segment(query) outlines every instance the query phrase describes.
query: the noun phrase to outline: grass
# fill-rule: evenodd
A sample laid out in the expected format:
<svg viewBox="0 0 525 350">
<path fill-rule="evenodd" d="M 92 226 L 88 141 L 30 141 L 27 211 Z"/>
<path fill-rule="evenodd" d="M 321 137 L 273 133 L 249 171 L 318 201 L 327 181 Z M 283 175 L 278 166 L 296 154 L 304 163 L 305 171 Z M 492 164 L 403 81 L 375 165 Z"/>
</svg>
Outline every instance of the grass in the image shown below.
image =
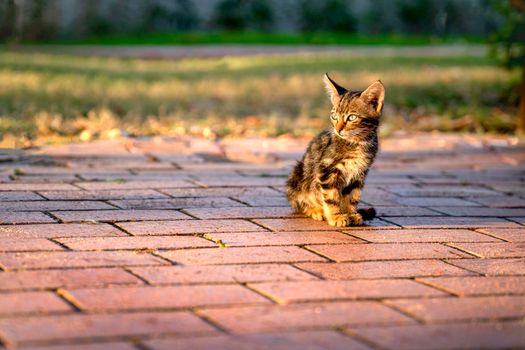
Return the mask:
<svg viewBox="0 0 525 350">
<path fill-rule="evenodd" d="M 193 134 L 211 138 L 230 136 L 273 136 L 286 135 L 310 137 L 328 123 L 329 103 L 322 84 L 322 74 L 327 70 L 340 83 L 354 89 L 361 89 L 380 78 L 387 87 L 387 101 L 382 129 L 382 134 L 391 134 L 397 130 L 435 130 L 510 133 L 514 131 L 520 72 L 503 70 L 491 58 L 470 56 L 436 58 L 396 55 L 363 57 L 345 53 L 255 56 L 170 60 L 153 60 L 83 57 L 61 54 L 21 53 L 0 50 L 0 131 L 4 147 L 118 137 L 122 135 L 170 135 Z"/>
<path fill-rule="evenodd" d="M 15 168 L 13 172 L 13 175 L 16 176 L 21 176 L 25 175 L 25 172 L 22 170 L 18 168 Z"/>
<path fill-rule="evenodd" d="M 245 31 L 241 32 L 203 32 L 171 33 L 150 33 L 130 35 L 124 35 L 102 36 L 83 39 L 65 39 L 48 42 L 52 44 L 79 45 L 185 45 L 208 44 L 248 44 L 297 45 L 302 44 L 325 45 L 424 45 L 440 43 L 482 43 L 484 39 L 473 37 L 447 37 L 392 35 L 378 35 L 374 36 L 344 33 L 325 33 L 321 32 L 297 34 L 289 33 L 274 33 Z"/>
</svg>

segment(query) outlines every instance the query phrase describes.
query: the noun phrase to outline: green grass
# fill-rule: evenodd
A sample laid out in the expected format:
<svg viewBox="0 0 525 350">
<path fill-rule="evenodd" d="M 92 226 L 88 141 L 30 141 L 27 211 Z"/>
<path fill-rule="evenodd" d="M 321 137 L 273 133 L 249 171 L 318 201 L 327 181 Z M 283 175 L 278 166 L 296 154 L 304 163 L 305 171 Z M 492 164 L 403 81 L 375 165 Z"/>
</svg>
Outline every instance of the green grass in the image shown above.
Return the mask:
<svg viewBox="0 0 525 350">
<path fill-rule="evenodd" d="M 155 33 L 128 35 L 101 36 L 83 39 L 58 40 L 47 42 L 51 44 L 82 45 L 187 45 L 210 44 L 230 44 L 297 45 L 301 44 L 324 45 L 421 45 L 451 43 L 482 43 L 485 39 L 474 37 L 444 37 L 422 36 L 378 35 L 373 36 L 343 33 L 311 33 L 297 34 L 253 32 L 204 32 L 174 33 Z"/>
<path fill-rule="evenodd" d="M 263 135 L 268 136 L 290 135 L 310 137 L 328 123 L 329 104 L 322 82 L 322 74 L 328 70 L 337 82 L 354 89 L 362 89 L 379 78 L 386 84 L 387 92 L 382 134 L 390 134 L 397 130 L 434 130 L 511 133 L 514 129 L 518 86 L 520 74 L 517 70 L 505 71 L 491 58 L 470 56 L 436 58 L 432 57 L 409 57 L 394 54 L 385 56 L 371 54 L 365 57 L 347 53 L 255 56 L 170 60 L 153 60 L 83 57 L 68 55 L 66 49 L 60 54 L 16 53 L 0 49 L 0 132 L 6 146 L 19 139 L 18 146 L 32 142 L 41 143 L 110 138 L 122 135 L 168 135 L 193 134 L 210 137 Z"/>
</svg>

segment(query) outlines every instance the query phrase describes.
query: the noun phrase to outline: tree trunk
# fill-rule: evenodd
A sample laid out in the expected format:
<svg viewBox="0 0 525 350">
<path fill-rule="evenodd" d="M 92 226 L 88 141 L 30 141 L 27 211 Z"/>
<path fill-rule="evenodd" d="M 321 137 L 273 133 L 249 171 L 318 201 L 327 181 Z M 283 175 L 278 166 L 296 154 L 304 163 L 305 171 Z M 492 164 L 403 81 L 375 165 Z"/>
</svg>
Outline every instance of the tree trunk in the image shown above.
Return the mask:
<svg viewBox="0 0 525 350">
<path fill-rule="evenodd" d="M 521 134 L 525 134 L 525 58 L 523 61 L 522 73 L 522 77 L 521 88 L 520 98 L 517 115 L 517 132 Z"/>
<path fill-rule="evenodd" d="M 16 8 L 14 0 L 9 0 L 2 6 L 4 7 L 0 10 L 4 10 L 4 13 L 0 13 L 0 35 L 1 39 L 5 39 L 6 41 L 10 41 L 16 39 Z"/>
</svg>

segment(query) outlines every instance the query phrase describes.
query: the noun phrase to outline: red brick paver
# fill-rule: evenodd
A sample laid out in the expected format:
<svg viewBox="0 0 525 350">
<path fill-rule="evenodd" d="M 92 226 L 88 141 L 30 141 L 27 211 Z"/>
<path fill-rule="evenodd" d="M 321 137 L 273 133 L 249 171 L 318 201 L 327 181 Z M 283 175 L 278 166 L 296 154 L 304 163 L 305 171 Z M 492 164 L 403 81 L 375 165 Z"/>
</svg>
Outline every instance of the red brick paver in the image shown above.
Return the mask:
<svg viewBox="0 0 525 350">
<path fill-rule="evenodd" d="M 478 217 L 474 216 L 470 217 L 452 217 L 448 216 L 444 217 L 410 217 L 391 217 L 387 220 L 393 223 L 406 228 L 453 228 L 480 228 L 487 227 L 485 228 L 500 227 L 519 227 L 519 225 L 511 221 L 495 217 L 496 218 Z"/>
<path fill-rule="evenodd" d="M 0 252 L 6 252 L 29 251 L 52 250 L 63 250 L 63 248 L 53 242 L 49 240 L 36 238 L 28 241 L 18 239 L 14 238 L 10 239 L 4 239 L 0 238 Z"/>
<path fill-rule="evenodd" d="M 116 208 L 104 202 L 94 201 L 4 201 L 0 203 L 0 211 L 43 211 L 66 210 L 73 208 L 77 210 L 93 210 L 114 209 Z"/>
<path fill-rule="evenodd" d="M 258 246 L 281 245 L 296 245 L 321 244 L 365 243 L 361 240 L 339 232 L 329 231 L 311 231 L 299 232 L 233 232 L 208 234 L 207 237 L 215 241 L 219 241 L 228 246 Z"/>
<path fill-rule="evenodd" d="M 88 210 L 90 211 L 60 211 L 54 212 L 52 214 L 64 222 L 106 222 L 129 221 L 144 221 L 167 220 L 174 220 L 191 219 L 187 215 L 175 210 L 108 210 L 94 211 Z"/>
<path fill-rule="evenodd" d="M 37 191 L 58 190 L 78 190 L 78 188 L 70 184 L 50 183 L 0 183 L 0 191 Z"/>
<path fill-rule="evenodd" d="M 487 234 L 509 242 L 525 242 L 525 229 L 521 228 L 510 229 L 502 228 L 493 228 L 489 229 L 481 229 L 477 231 Z"/>
<path fill-rule="evenodd" d="M 208 240 L 199 237 L 191 236 L 180 236 L 176 237 L 172 236 L 161 237 L 161 236 L 138 236 L 133 237 L 108 237 L 86 238 L 58 238 L 56 241 L 73 250 L 117 250 L 164 249 L 196 248 L 201 247 L 214 247 L 216 244 Z"/>
<path fill-rule="evenodd" d="M 525 347 L 525 337 L 522 336 L 525 329 L 525 325 L 521 322 L 507 322 L 503 323 L 481 323 L 459 324 L 437 325 L 415 325 L 405 326 L 361 328 L 356 330 L 357 334 L 374 343 L 384 348 L 391 349 L 405 349 L 409 350 L 424 349 L 434 350 L 453 349 L 516 349 Z"/>
<path fill-rule="evenodd" d="M 186 211 L 190 214 L 200 219 L 215 219 L 238 218 L 273 218 L 301 216 L 295 213 L 290 207 L 240 207 L 238 208 L 208 208 L 190 209 Z"/>
<path fill-rule="evenodd" d="M 458 242 L 500 242 L 502 241 L 492 235 L 491 236 L 478 233 L 470 230 L 460 229 L 436 229 L 408 230 L 405 229 L 401 230 L 378 230 L 346 231 L 354 236 L 373 243 L 435 243 Z"/>
<path fill-rule="evenodd" d="M 194 284 L 237 283 L 275 281 L 313 280 L 317 277 L 286 264 L 241 264 L 239 265 L 219 265 L 197 266 L 193 265 L 181 266 L 143 267 L 134 267 L 130 269 L 137 275 L 140 276 L 152 284 Z"/>
<path fill-rule="evenodd" d="M 399 324 L 411 324 L 416 322 L 407 316 L 377 302 L 362 301 L 358 302 L 342 302 L 298 304 L 282 306 L 258 306 L 231 308 L 218 308 L 202 309 L 199 313 L 220 324 L 232 332 L 237 333 L 249 333 L 300 329 L 306 327 L 335 327 L 349 325 Z"/>
<path fill-rule="evenodd" d="M 160 192 L 151 189 L 141 190 L 104 190 L 82 191 L 39 191 L 38 193 L 42 196 L 50 200 L 123 200 L 127 199 L 131 200 L 140 199 L 164 199 L 169 198 L 169 196 Z"/>
<path fill-rule="evenodd" d="M 420 281 L 429 285 L 437 287 L 459 296 L 476 295 L 514 294 L 525 294 L 525 276 L 497 276 L 491 277 L 474 276 L 470 277 L 453 277 L 423 278 Z"/>
<path fill-rule="evenodd" d="M 180 309 L 192 307 L 235 304 L 265 304 L 270 302 L 267 299 L 239 285 L 202 285 L 200 286 L 167 286 L 151 288 L 149 287 L 124 287 L 104 289 L 90 289 L 70 290 L 70 294 L 87 310 L 129 310 L 152 309 Z"/>
<path fill-rule="evenodd" d="M 525 316 L 525 148 L 521 140 L 491 137 L 427 134 L 381 140 L 381 151 L 365 185 L 361 206 L 377 208 L 378 217 L 358 227 L 334 227 L 293 212 L 286 201 L 286 176 L 304 150 L 307 140 L 278 139 L 272 140 L 246 139 L 213 141 L 186 137 L 105 141 L 53 146 L 22 152 L 19 160 L 2 162 L 0 172 L 0 348 L 60 350 L 203 349 L 514 349 L 525 347 L 522 321 Z M 33 154 L 46 161 L 33 163 Z"/>
<path fill-rule="evenodd" d="M 451 246 L 457 247 L 457 248 L 483 258 L 504 258 L 521 257 L 525 255 L 525 243 L 511 243 L 500 242 L 496 243 L 461 243 L 451 244 Z"/>
<path fill-rule="evenodd" d="M 473 257 L 456 249 L 448 247 L 444 245 L 433 243 L 386 243 L 379 245 L 370 244 L 349 246 L 345 245 L 332 245 L 324 246 L 310 245 L 308 248 L 335 261 L 345 262 L 346 261 L 361 261 L 384 260 L 399 260 L 422 259 L 468 258 Z"/>
<path fill-rule="evenodd" d="M 314 349 L 319 350 L 323 349 L 340 350 L 362 350 L 371 349 L 370 347 L 346 335 L 333 331 L 311 331 L 309 332 L 265 333 L 253 335 L 229 336 L 201 337 L 197 338 L 165 339 L 145 342 L 149 348 L 156 350 L 187 349 L 198 350 L 206 350 L 210 349 L 223 350 L 228 350 L 232 349 L 239 350 L 293 350 Z"/>
<path fill-rule="evenodd" d="M 195 198 L 186 198 L 164 199 L 137 199 L 115 200 L 110 201 L 111 204 L 122 209 L 172 209 L 195 208 L 202 208 L 229 207 L 244 206 L 243 204 L 228 198 L 222 197 L 205 198 L 197 197 Z"/>
<path fill-rule="evenodd" d="M 336 263 L 306 263 L 296 264 L 299 268 L 312 273 L 318 276 L 328 279 L 348 279 L 387 278 L 413 277 L 426 276 L 461 275 L 472 275 L 473 273 L 463 269 L 455 267 L 440 260 L 407 260 L 403 261 L 376 261 L 358 262 Z"/>
<path fill-rule="evenodd" d="M 361 298 L 372 299 L 381 299 L 387 297 L 439 296 L 447 295 L 439 290 L 422 285 L 410 280 L 369 280 L 363 281 L 359 280 L 351 281 L 312 281 L 290 282 L 275 282 L 269 283 L 249 284 L 249 286 L 262 293 L 271 297 L 280 303 L 303 302 L 301 301 L 320 300 L 357 299 Z"/>
<path fill-rule="evenodd" d="M 261 263 L 276 263 L 280 262 L 287 263 L 313 261 L 325 261 L 327 259 L 295 246 L 285 247 L 277 247 L 271 246 L 269 247 L 242 247 L 222 248 L 190 249 L 161 252 L 160 255 L 173 261 L 176 263 L 180 263 L 188 265 L 203 265 L 226 264 Z"/>
<path fill-rule="evenodd" d="M 330 226 L 323 222 L 316 221 L 306 218 L 288 218 L 284 219 L 254 219 L 253 221 L 273 231 L 306 231 L 329 230 L 333 230 L 333 227 Z M 366 223 L 366 226 L 359 227 L 359 231 L 366 228 L 382 227 L 389 228 L 398 228 L 399 226 L 377 219 Z"/>
<path fill-rule="evenodd" d="M 184 180 L 169 180 L 159 181 L 137 180 L 127 181 L 125 180 L 121 181 L 118 177 L 116 181 L 100 182 L 80 182 L 76 185 L 87 190 L 126 190 L 147 189 L 168 188 L 177 187 L 175 188 L 188 187 L 196 187 L 188 181 Z"/>
<path fill-rule="evenodd" d="M 42 313 L 63 312 L 72 310 L 72 308 L 55 294 L 51 292 L 24 292 L 20 293 L 4 293 L 0 294 L 0 316 L 16 315 L 28 313 Z"/>
<path fill-rule="evenodd" d="M 51 270 L 44 270 L 5 272 L 0 274 L 0 291 L 20 290 L 31 289 L 49 289 L 66 288 L 97 287 L 122 284 L 126 285 L 143 284 L 142 281 L 131 274 L 120 268 L 99 268 L 95 269 L 83 268 L 81 269 Z"/>
<path fill-rule="evenodd" d="M 0 211 L 0 224 L 17 224 L 40 223 L 52 223 L 57 221 L 49 215 L 45 213 L 39 212 L 30 212 L 16 211 L 18 212 Z"/>
<path fill-rule="evenodd" d="M 454 320 L 506 319 L 512 318 L 517 319 L 525 317 L 525 296 L 484 296 L 482 297 L 458 298 L 449 298 L 398 300 L 389 300 L 388 303 L 405 312 L 425 321 L 430 322 Z"/>
<path fill-rule="evenodd" d="M 495 217 L 512 216 L 525 216 L 525 208 L 491 208 L 469 207 L 433 207 L 433 209 L 439 212 L 447 214 L 447 215 L 464 217 L 465 216 Z"/>
<path fill-rule="evenodd" d="M 277 190 L 267 187 L 209 187 L 207 188 L 183 188 L 185 189 L 176 188 L 162 189 L 162 192 L 175 198 L 180 197 L 220 197 L 222 196 L 227 197 L 242 198 L 247 196 L 251 199 L 279 195 Z"/>
<path fill-rule="evenodd" d="M 146 253 L 140 252 L 119 251 L 69 252 L 62 251 L 60 252 L 15 253 L 0 253 L 0 263 L 8 269 L 35 269 L 52 268 L 75 267 L 98 267 L 121 266 L 152 265 L 167 264 L 163 260 Z"/>
<path fill-rule="evenodd" d="M 443 206 L 452 206 L 456 207 L 475 206 L 481 206 L 478 203 L 463 199 L 451 197 L 400 197 L 395 199 L 396 202 L 403 205 L 412 206 L 422 206 L 426 207 Z"/>
<path fill-rule="evenodd" d="M 98 314 L 94 315 L 82 314 L 76 314 L 42 317 L 42 316 L 7 318 L 0 319 L 0 333 L 11 343 L 31 343 L 83 339 L 84 341 L 95 338 L 109 338 L 148 335 L 214 333 L 214 328 L 195 316 L 187 312 L 173 312 L 171 313 L 146 313 L 114 314 Z"/>
<path fill-rule="evenodd" d="M 117 224 L 122 228 L 134 235 L 162 235 L 185 234 L 207 233 L 218 232 L 236 232 L 259 231 L 266 231 L 265 229 L 257 225 L 247 221 L 241 220 L 198 220 L 193 221 L 173 221 L 151 222 L 131 222 Z"/>
<path fill-rule="evenodd" d="M 118 236 L 127 236 L 127 234 L 108 224 L 46 224 L 24 225 L 0 225 L 0 238 L 10 238 L 14 239 L 29 238 L 46 238 L 69 237 L 95 237 Z"/>
<path fill-rule="evenodd" d="M 118 342 L 104 342 L 102 343 L 97 343 L 83 344 L 71 345 L 73 344 L 62 345 L 36 346 L 24 347 L 24 349 L 31 350 L 105 350 L 109 349 L 114 350 L 136 350 L 136 346 L 132 343 Z"/>
<path fill-rule="evenodd" d="M 486 259 L 464 260 L 453 260 L 449 261 L 450 264 L 482 274 L 491 275 L 525 275 L 525 258 L 521 258 L 517 259 Z"/>
<path fill-rule="evenodd" d="M 21 201 L 40 200 L 44 200 L 44 198 L 36 193 L 35 192 L 23 191 L 10 191 L 8 192 L 0 192 L 0 200 L 5 201 Z"/>
<path fill-rule="evenodd" d="M 521 208 L 525 207 L 525 199 L 519 197 L 513 196 L 492 196 L 490 197 L 480 197 L 475 199 L 476 202 L 489 207 L 499 207 L 508 208 L 517 207 Z"/>
</svg>

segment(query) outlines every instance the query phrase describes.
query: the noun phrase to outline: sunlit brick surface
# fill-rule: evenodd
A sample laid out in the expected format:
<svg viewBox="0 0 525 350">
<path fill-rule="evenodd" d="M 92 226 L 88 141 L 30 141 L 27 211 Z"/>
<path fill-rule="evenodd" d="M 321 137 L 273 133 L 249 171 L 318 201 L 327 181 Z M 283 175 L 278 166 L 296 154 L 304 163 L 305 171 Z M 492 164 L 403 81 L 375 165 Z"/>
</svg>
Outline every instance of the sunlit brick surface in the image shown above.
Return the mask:
<svg viewBox="0 0 525 350">
<path fill-rule="evenodd" d="M 75 145 L 52 146 L 24 153 L 17 161 L 0 163 L 0 207 L 0 347 L 39 349 L 400 349 L 524 348 L 525 308 L 525 145 L 504 139 L 430 134 L 384 140 L 363 192 L 362 207 L 375 206 L 379 216 L 362 227 L 335 228 L 293 212 L 287 204 L 284 185 L 287 174 L 304 149 L 307 142 L 289 139 L 220 141 L 225 154 L 218 156 L 216 141 L 184 139 L 100 141 Z M 244 162 L 232 161 L 241 147 Z M 46 158 L 46 162 L 33 162 L 33 155 Z M 68 166 L 60 159 L 69 158 Z"/>
</svg>

